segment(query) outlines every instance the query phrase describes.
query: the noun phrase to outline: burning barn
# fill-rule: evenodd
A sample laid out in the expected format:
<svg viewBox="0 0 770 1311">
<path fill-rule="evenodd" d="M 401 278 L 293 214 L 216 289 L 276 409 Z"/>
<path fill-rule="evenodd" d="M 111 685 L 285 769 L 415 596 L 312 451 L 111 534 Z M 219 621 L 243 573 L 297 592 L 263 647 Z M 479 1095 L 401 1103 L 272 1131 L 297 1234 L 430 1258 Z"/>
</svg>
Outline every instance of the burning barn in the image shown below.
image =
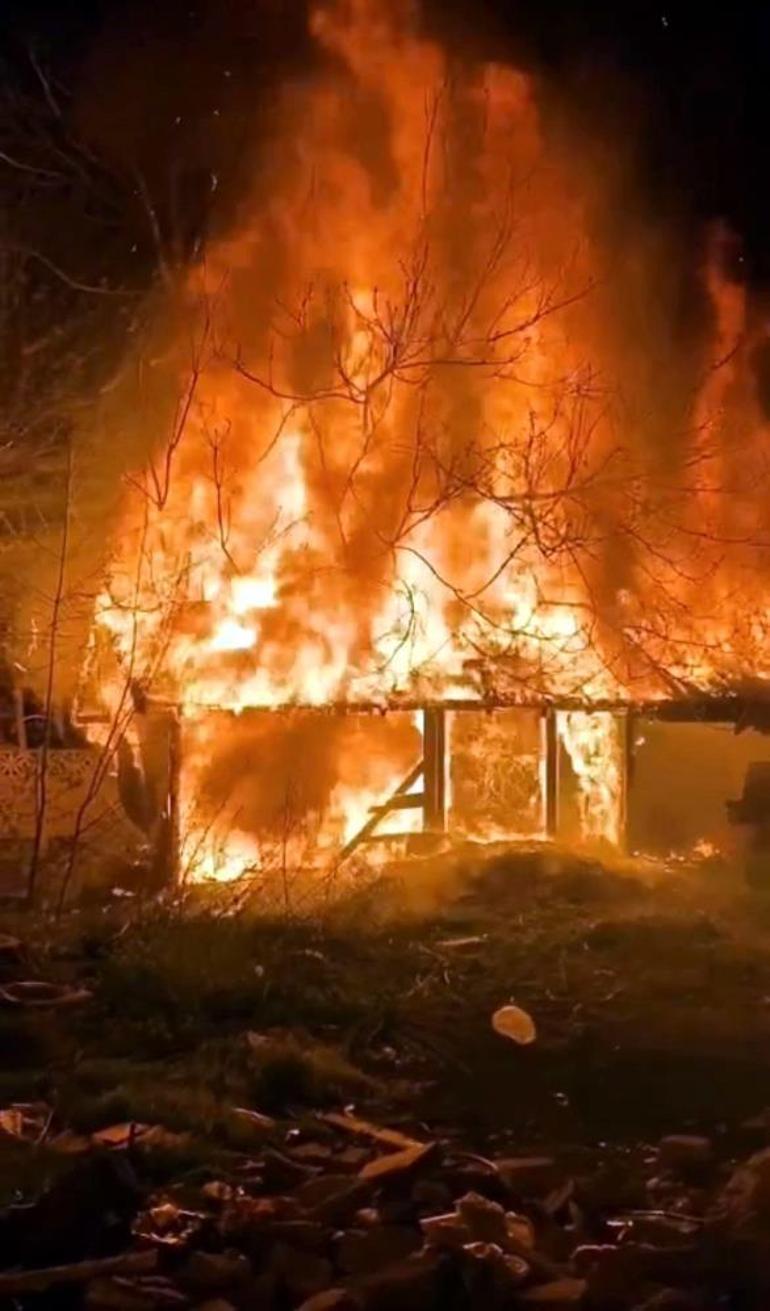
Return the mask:
<svg viewBox="0 0 770 1311">
<path fill-rule="evenodd" d="M 181 868 L 192 877 L 230 878 L 261 868 L 346 856 L 390 833 L 463 831 L 475 836 L 556 835 L 623 846 L 631 828 L 653 830 L 666 800 L 634 810 L 628 782 L 649 756 L 674 719 L 687 720 L 693 755 L 711 738 L 707 722 L 759 721 L 768 655 L 766 426 L 751 361 L 765 329 L 748 322 L 741 287 L 730 279 L 723 236 L 704 249 L 696 296 L 700 317 L 683 350 L 665 347 L 672 312 L 667 240 L 608 241 L 606 220 L 619 182 L 543 112 L 537 82 L 503 64 L 456 61 L 422 33 L 409 7 L 356 0 L 314 6 L 309 19 L 317 63 L 280 91 L 235 223 L 166 288 L 158 315 L 92 420 L 101 433 L 131 452 L 88 646 L 79 700 L 92 741 L 112 758 L 127 743 Z M 698 826 L 661 823 L 676 848 L 712 839 L 710 820 Z M 145 768 L 149 721 L 161 723 L 167 772 Z M 735 797 L 747 760 L 740 760 L 723 784 Z"/>
</svg>

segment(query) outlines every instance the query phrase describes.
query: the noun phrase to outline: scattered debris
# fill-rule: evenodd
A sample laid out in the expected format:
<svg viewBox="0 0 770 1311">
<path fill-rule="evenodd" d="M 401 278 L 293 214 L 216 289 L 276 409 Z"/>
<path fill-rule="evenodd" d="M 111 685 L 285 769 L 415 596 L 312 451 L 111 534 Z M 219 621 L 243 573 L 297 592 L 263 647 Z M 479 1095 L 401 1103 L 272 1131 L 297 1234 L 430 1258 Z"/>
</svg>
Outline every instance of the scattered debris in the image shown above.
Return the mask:
<svg viewBox="0 0 770 1311">
<path fill-rule="evenodd" d="M 380 1183 L 384 1180 L 402 1179 L 413 1176 L 433 1161 L 439 1153 L 439 1146 L 436 1141 L 425 1144 L 416 1144 L 400 1151 L 376 1158 L 363 1167 L 360 1173 L 360 1178 L 369 1182 Z"/>
<path fill-rule="evenodd" d="M 19 980 L 0 987 L 0 1003 L 15 1007 L 42 1008 L 65 1007 L 81 1004 L 92 999 L 92 993 L 88 989 L 67 985 L 35 980 Z"/>
<path fill-rule="evenodd" d="M 543 1199 L 563 1182 L 563 1174 L 553 1158 L 546 1156 L 503 1158 L 494 1163 L 499 1176 L 512 1196 L 522 1199 Z"/>
<path fill-rule="evenodd" d="M 193 1251 L 179 1271 L 179 1279 L 182 1284 L 194 1292 L 208 1294 L 234 1289 L 248 1283 L 252 1272 L 250 1262 L 244 1254 L 236 1252 L 217 1252 Z"/>
<path fill-rule="evenodd" d="M 3 1022 L 12 1076 L 0 1116 L 0 1148 L 34 1202 L 0 1210 L 0 1295 L 30 1311 L 42 1294 L 96 1311 L 456 1311 L 706 1311 L 707 1307 L 770 1307 L 770 1112 L 744 1122 L 751 1103 L 740 1100 L 735 1129 L 688 1099 L 673 1112 L 657 1104 L 635 1142 L 601 1121 L 614 1096 L 622 1103 L 640 1061 L 613 1064 L 607 1036 L 623 1038 L 629 1027 L 607 1030 L 593 1048 L 599 1014 L 620 971 L 608 933 L 573 951 L 562 974 L 549 938 L 547 991 L 525 950 L 517 973 L 491 919 L 480 922 L 459 905 L 455 938 L 430 936 L 428 951 L 413 950 L 419 999 L 379 998 L 364 1022 L 342 1018 L 349 993 L 325 1001 L 297 1034 L 271 1025 L 293 1014 L 293 993 L 261 1011 L 262 992 L 241 995 L 254 973 L 251 939 L 244 968 L 226 994 L 218 973 L 206 1027 L 178 1028 L 188 994 L 175 990 L 178 957 L 163 977 L 164 1017 L 121 1010 L 126 987 L 88 965 L 79 976 L 93 984 L 98 1004 L 64 1016 L 46 996 L 5 1003 Z M 151 1054 L 145 1071 L 129 1025 L 126 1060 L 117 1028 L 104 1051 L 89 1049 L 92 1026 L 114 1015 L 136 1025 Z M 760 996 L 770 995 L 770 962 L 757 964 L 753 983 L 727 954 L 724 973 Z M 540 1042 L 518 1061 L 497 1035 L 528 1046 L 536 1039 L 533 1017 L 516 1006 L 493 1007 L 508 994 L 533 999 Z M 21 1035 L 52 1055 L 53 1078 L 35 1054 L 36 1081 L 30 1083 L 16 1045 Z M 311 950 L 296 956 L 316 975 L 340 980 L 343 954 L 329 947 L 323 967 Z M 278 990 L 283 935 L 266 950 L 266 980 Z M 470 1109 L 491 1107 L 489 1124 L 453 1113 L 458 1087 Z M 17 979 L 43 968 L 25 948 L 14 967 Z M 599 1091 L 602 1105 L 584 1136 L 586 1094 Z M 370 1060 L 384 1080 L 362 1077 L 349 1062 Z M 72 956 L 53 963 L 52 976 L 75 977 Z M 200 1050 L 177 1061 L 179 1034 L 189 1047 L 202 1033 Z M 606 897 L 605 880 L 592 877 L 590 906 Z M 461 1052 L 468 1069 L 456 1087 L 449 1072 Z M 675 1070 L 690 1056 L 676 1029 Z M 73 1056 L 78 1076 L 66 1082 L 57 1074 Z M 500 883 L 519 915 L 519 896 L 507 878 Z M 711 958 L 713 939 L 701 933 L 696 949 Z M 675 935 L 677 958 L 690 941 L 684 929 Z M 626 985 L 647 1016 L 630 969 Z M 644 950 L 652 950 L 658 934 L 644 930 Z M 632 933 L 620 933 L 623 953 L 633 949 Z M 230 1010 L 229 1031 L 220 1033 L 219 1014 Z M 243 1038 L 248 1021 L 268 1030 Z M 131 966 L 144 982 L 144 955 Z M 687 1018 L 704 1009 L 699 991 Z M 711 1140 L 691 1127 L 713 1125 Z M 621 1128 L 636 1127 L 629 1111 Z"/>
<path fill-rule="evenodd" d="M 0 1297 L 15 1297 L 30 1293 L 46 1291 L 59 1285 L 88 1282 L 108 1276 L 149 1274 L 157 1270 L 158 1254 L 154 1251 L 133 1251 L 110 1257 L 32 1270 L 0 1273 Z"/>
<path fill-rule="evenodd" d="M 120 1250 L 128 1244 L 133 1222 L 142 1204 L 142 1189 L 127 1154 L 97 1151 L 76 1159 L 32 1204 L 10 1206 L 0 1212 L 0 1252 L 9 1254 L 20 1266 L 55 1265 L 80 1261 Z"/>
<path fill-rule="evenodd" d="M 586 1281 L 579 1279 L 566 1277 L 524 1290 L 520 1296 L 520 1301 L 523 1306 L 529 1307 L 546 1308 L 550 1311 L 569 1311 L 582 1305 L 587 1289 Z"/>
<path fill-rule="evenodd" d="M 368 1121 L 348 1113 L 327 1112 L 319 1115 L 319 1119 L 335 1128 L 344 1130 L 354 1135 L 367 1137 L 399 1149 L 411 1149 L 422 1145 L 415 1139 L 394 1129 L 380 1127 Z"/>
<path fill-rule="evenodd" d="M 413 1254 L 421 1245 L 420 1235 L 414 1227 L 407 1225 L 392 1225 L 376 1223 L 368 1229 L 354 1229 L 343 1233 L 336 1248 L 336 1259 L 340 1269 L 349 1275 L 362 1275 L 393 1264 Z"/>
<path fill-rule="evenodd" d="M 458 1311 L 571 1311 L 645 1307 L 647 1311 L 693 1311 L 693 1289 L 707 1288 L 714 1306 L 739 1295 L 746 1305 L 760 1305 L 770 1291 L 770 1148 L 750 1158 L 727 1178 L 713 1142 L 690 1135 L 668 1135 L 655 1154 L 641 1148 L 636 1159 L 653 1194 L 666 1182 L 666 1206 L 628 1207 L 628 1164 L 614 1175 L 601 1162 L 575 1176 L 553 1156 L 487 1158 L 466 1152 L 440 1134 L 422 1143 L 344 1111 L 280 1125 L 285 1149 L 265 1145 L 254 1158 L 229 1151 L 222 1177 L 185 1180 L 143 1195 L 132 1170 L 144 1159 L 147 1142 L 179 1139 L 161 1125 L 119 1122 L 89 1137 L 89 1153 L 32 1206 L 12 1206 L 0 1214 L 0 1246 L 17 1264 L 0 1275 L 0 1296 L 21 1297 L 67 1284 L 82 1285 L 88 1311 L 173 1311 L 191 1306 L 201 1311 L 231 1311 L 248 1306 L 283 1311 L 439 1311 L 450 1305 Z M 49 1109 L 42 1104 L 17 1104 L 0 1114 L 0 1130 L 16 1141 L 45 1122 Z M 341 1166 L 353 1135 L 368 1142 L 357 1174 Z M 693 1188 L 687 1172 L 707 1167 L 709 1183 Z M 409 1144 L 378 1154 L 385 1134 L 387 1146 Z"/>
<path fill-rule="evenodd" d="M 533 1043 L 537 1036 L 536 1026 L 531 1016 L 523 1009 L 514 1005 L 506 1005 L 495 1011 L 492 1017 L 492 1028 L 500 1035 L 510 1039 L 520 1045 L 528 1045 Z"/>
<path fill-rule="evenodd" d="M 470 947 L 481 946 L 487 941 L 487 934 L 444 939 L 437 941 L 435 945 L 437 948 L 445 950 L 458 950 Z"/>
<path fill-rule="evenodd" d="M 663 1170 L 671 1170 L 686 1175 L 700 1172 L 712 1163 L 714 1155 L 712 1142 L 706 1136 L 684 1135 L 670 1135 L 662 1138 L 658 1146 L 658 1165 Z"/>
<path fill-rule="evenodd" d="M 97 1146 L 115 1149 L 124 1149 L 137 1143 L 150 1132 L 150 1126 L 131 1121 L 108 1126 L 91 1134 L 91 1142 Z"/>
<path fill-rule="evenodd" d="M 252 1109 L 241 1107 L 233 1107 L 231 1114 L 240 1124 L 261 1137 L 272 1137 L 277 1131 L 277 1121 L 271 1117 Z"/>
<path fill-rule="evenodd" d="M 45 1138 L 52 1122 L 54 1111 L 45 1103 L 14 1103 L 10 1107 L 0 1110 L 0 1139 L 4 1135 L 32 1145 L 39 1145 Z"/>
<path fill-rule="evenodd" d="M 360 1311 L 361 1303 L 351 1290 L 343 1288 L 331 1288 L 312 1296 L 300 1305 L 299 1311 Z"/>
</svg>

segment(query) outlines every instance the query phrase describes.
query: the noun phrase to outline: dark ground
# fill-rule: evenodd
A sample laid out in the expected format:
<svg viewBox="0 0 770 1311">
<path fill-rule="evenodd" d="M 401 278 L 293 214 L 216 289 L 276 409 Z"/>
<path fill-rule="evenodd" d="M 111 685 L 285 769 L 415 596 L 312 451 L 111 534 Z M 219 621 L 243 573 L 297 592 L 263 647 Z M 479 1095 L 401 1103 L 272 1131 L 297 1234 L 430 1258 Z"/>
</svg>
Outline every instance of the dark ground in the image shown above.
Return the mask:
<svg viewBox="0 0 770 1311">
<path fill-rule="evenodd" d="M 524 852 L 456 862 L 448 875 L 435 861 L 407 868 L 404 898 L 388 883 L 311 921 L 283 917 L 268 922 L 245 913 L 235 919 L 205 907 L 182 914 L 160 906 L 84 911 L 51 928 L 14 921 L 4 926 L 24 939 L 30 958 L 22 974 L 83 984 L 94 993 L 91 1001 L 68 1011 L 5 1006 L 0 1013 L 0 1104 L 43 1098 L 79 1130 L 133 1117 L 206 1132 L 233 1101 L 269 1111 L 336 1093 L 332 1076 L 328 1088 L 272 1088 L 270 1070 L 256 1071 L 242 1055 L 246 1032 L 276 1033 L 301 1053 L 321 1043 L 332 1066 L 340 1055 L 342 1099 L 375 1104 L 389 1113 L 457 1124 L 478 1143 L 500 1131 L 520 1142 L 631 1142 L 694 1126 L 710 1129 L 770 1105 L 770 903 L 716 867 L 618 870 L 570 857 Z M 531 1047 L 519 1047 L 492 1032 L 492 1011 L 512 1000 L 535 1019 L 539 1037 Z"/>
<path fill-rule="evenodd" d="M 457 1142 L 486 1158 L 543 1153 L 563 1161 L 652 1161 L 651 1147 L 663 1134 L 705 1134 L 726 1166 L 753 1145 L 743 1122 L 770 1106 L 770 901 L 718 866 L 613 868 L 542 850 L 458 856 L 450 869 L 436 861 L 407 867 L 402 889 L 388 881 L 310 921 L 227 916 L 209 902 L 180 911 L 157 904 L 71 912 L 58 926 L 9 917 L 3 927 L 23 940 L 22 953 L 0 953 L 6 977 L 43 979 L 85 987 L 92 996 L 70 1007 L 3 1005 L 0 1009 L 0 1107 L 39 1102 L 21 1136 L 8 1118 L 0 1129 L 0 1202 L 33 1197 L 71 1166 L 95 1130 L 132 1121 L 164 1127 L 149 1175 L 159 1187 L 201 1170 L 219 1178 L 226 1162 L 249 1157 L 261 1132 L 234 1108 L 251 1108 L 275 1118 L 288 1143 L 316 1112 L 353 1105 L 358 1114 L 418 1137 Z M 525 1008 L 537 1025 L 536 1042 L 522 1047 L 492 1031 L 491 1014 L 508 1001 Z"/>
</svg>

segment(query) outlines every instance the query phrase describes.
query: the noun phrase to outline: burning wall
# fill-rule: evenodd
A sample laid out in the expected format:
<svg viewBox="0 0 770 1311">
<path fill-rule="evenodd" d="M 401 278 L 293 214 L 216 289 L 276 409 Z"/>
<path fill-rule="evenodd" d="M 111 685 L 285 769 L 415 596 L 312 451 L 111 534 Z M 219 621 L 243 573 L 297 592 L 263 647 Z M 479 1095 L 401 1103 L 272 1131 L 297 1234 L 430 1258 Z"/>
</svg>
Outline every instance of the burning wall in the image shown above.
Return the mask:
<svg viewBox="0 0 770 1311">
<path fill-rule="evenodd" d="M 211 781 L 231 777 L 242 738 L 262 761 L 238 813 L 261 807 L 283 765 L 276 721 L 218 732 L 207 712 L 251 707 L 419 704 L 458 698 L 512 704 L 555 698 L 582 703 L 659 698 L 767 672 L 765 557 L 770 502 L 763 494 L 765 433 L 752 388 L 742 293 L 722 275 L 717 244 L 703 281 L 704 333 L 675 364 L 651 350 L 641 322 L 647 310 L 665 319 L 649 283 L 665 269 L 641 244 L 620 259 L 599 234 L 613 188 L 543 126 L 536 84 L 510 67 L 463 63 L 420 35 L 416 14 L 395 0 L 341 0 L 313 8 L 309 23 L 322 60 L 314 76 L 287 83 L 236 228 L 208 246 L 165 312 L 174 325 L 155 375 L 174 397 L 172 421 L 148 432 L 148 462 L 131 473 L 108 581 L 97 607 L 96 647 L 115 650 L 118 670 L 99 679 L 107 704 L 119 703 L 125 684 L 178 702 L 190 728 L 184 787 L 189 815 L 201 793 L 211 799 L 193 831 L 235 819 L 233 805 Z M 381 760 L 365 733 L 295 717 L 289 740 L 313 814 L 325 816 L 337 838 L 350 827 L 339 798 L 350 754 Z M 409 734 L 393 727 L 389 776 L 373 764 L 358 793 L 386 792 L 410 755 Z M 613 748 L 588 745 L 605 773 Z M 621 312 L 617 284 L 632 294 Z"/>
</svg>

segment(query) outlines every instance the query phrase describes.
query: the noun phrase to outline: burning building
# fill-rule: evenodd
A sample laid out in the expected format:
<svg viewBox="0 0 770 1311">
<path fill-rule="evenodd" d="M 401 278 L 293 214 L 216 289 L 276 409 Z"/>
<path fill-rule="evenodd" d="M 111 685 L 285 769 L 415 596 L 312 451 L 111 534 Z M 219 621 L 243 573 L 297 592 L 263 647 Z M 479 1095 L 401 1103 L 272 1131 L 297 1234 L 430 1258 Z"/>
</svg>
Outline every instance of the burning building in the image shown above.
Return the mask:
<svg viewBox="0 0 770 1311">
<path fill-rule="evenodd" d="M 699 324 L 683 348 L 669 348 L 668 244 L 658 233 L 608 241 L 605 219 L 618 179 L 544 116 L 537 84 L 509 66 L 460 60 L 421 34 L 416 14 L 397 0 L 339 0 L 314 7 L 309 20 L 319 59 L 313 72 L 284 84 L 235 226 L 214 240 L 164 302 L 152 351 L 137 355 L 121 422 L 143 427 L 146 457 L 130 470 L 91 643 L 88 674 L 104 721 L 136 739 L 136 708 L 171 707 L 174 840 L 189 876 L 225 878 L 352 849 L 388 829 L 444 830 L 448 819 L 475 834 L 554 833 L 559 825 L 559 772 L 574 776 L 573 830 L 584 839 L 622 843 L 631 755 L 639 715 L 735 720 L 746 711 L 745 688 L 768 677 L 767 428 L 756 393 L 751 354 L 764 329 L 748 321 L 741 287 L 729 278 L 727 240 L 717 235 L 704 253 L 698 290 Z"/>
</svg>

